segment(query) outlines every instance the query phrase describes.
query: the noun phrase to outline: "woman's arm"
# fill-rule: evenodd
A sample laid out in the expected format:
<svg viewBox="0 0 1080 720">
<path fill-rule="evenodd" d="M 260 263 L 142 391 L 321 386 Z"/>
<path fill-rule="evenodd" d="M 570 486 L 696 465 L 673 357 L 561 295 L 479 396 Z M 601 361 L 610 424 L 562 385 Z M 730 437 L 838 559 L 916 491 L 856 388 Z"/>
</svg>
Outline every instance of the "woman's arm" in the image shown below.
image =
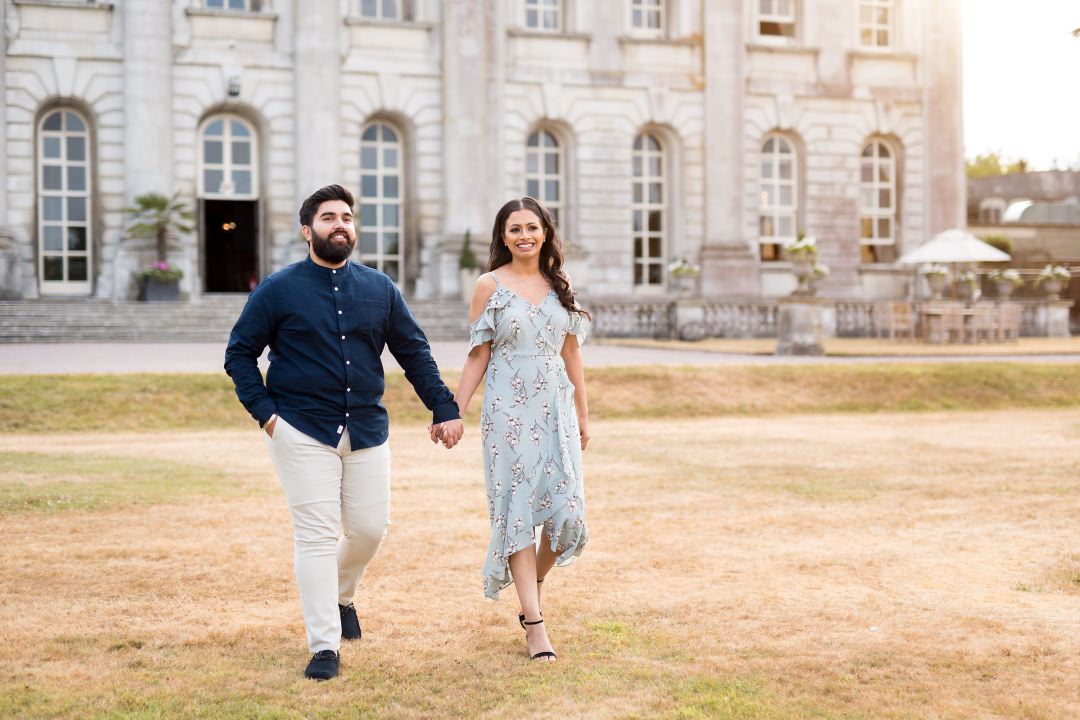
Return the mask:
<svg viewBox="0 0 1080 720">
<path fill-rule="evenodd" d="M 574 398 L 581 438 L 581 444 L 582 450 L 586 449 L 590 438 L 589 429 L 587 400 L 583 364 L 577 336 L 568 333 L 565 338 L 561 354 L 565 364 L 568 377 L 575 388 Z"/>
</svg>

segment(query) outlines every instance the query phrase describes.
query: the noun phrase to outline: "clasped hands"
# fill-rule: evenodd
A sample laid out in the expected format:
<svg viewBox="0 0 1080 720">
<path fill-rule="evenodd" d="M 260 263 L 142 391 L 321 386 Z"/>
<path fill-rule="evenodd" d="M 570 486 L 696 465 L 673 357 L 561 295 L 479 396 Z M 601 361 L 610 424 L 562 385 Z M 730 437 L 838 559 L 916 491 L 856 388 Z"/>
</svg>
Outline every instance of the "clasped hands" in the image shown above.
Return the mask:
<svg viewBox="0 0 1080 720">
<path fill-rule="evenodd" d="M 432 442 L 437 444 L 441 441 L 445 448 L 450 449 L 459 442 L 464 432 L 464 426 L 462 420 L 458 419 L 445 421 L 441 423 L 429 425 L 428 429 Z"/>
</svg>

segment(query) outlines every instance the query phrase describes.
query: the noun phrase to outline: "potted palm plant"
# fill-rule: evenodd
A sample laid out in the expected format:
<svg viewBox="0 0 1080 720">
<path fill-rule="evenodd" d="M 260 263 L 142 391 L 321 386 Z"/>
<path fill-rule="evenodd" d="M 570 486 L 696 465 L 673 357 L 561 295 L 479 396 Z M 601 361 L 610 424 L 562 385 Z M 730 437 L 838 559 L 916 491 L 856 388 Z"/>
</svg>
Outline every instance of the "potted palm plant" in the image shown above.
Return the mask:
<svg viewBox="0 0 1080 720">
<path fill-rule="evenodd" d="M 479 264 L 471 247 L 471 230 L 466 230 L 463 240 L 462 247 L 459 257 L 459 269 L 462 298 L 467 304 L 471 299 L 475 284 L 480 273 Z"/>
<path fill-rule="evenodd" d="M 170 197 L 157 193 L 147 193 L 134 197 L 134 206 L 125 209 L 133 221 L 127 230 L 135 237 L 154 237 L 156 244 L 156 260 L 154 264 L 139 271 L 136 275 L 140 283 L 139 298 L 146 301 L 175 301 L 179 299 L 179 281 L 183 274 L 180 268 L 167 262 L 167 241 L 170 233 L 191 232 L 193 215 L 179 198 L 179 192 Z"/>
</svg>

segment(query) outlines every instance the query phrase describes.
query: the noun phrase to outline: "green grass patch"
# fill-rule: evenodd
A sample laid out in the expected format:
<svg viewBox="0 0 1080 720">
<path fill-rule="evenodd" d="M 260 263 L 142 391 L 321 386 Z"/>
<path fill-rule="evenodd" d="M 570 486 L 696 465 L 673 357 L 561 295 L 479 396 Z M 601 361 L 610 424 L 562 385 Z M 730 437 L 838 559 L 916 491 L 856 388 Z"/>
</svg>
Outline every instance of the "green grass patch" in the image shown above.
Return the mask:
<svg viewBox="0 0 1080 720">
<path fill-rule="evenodd" d="M 218 495 L 236 492 L 235 485 L 228 483 L 225 474 L 213 469 L 167 461 L 120 457 L 16 452 L 0 452 L 0 514 L 32 512 L 58 512 L 173 502 L 192 495 Z"/>
<path fill-rule="evenodd" d="M 1080 364 L 985 363 L 981 362 L 854 365 L 596 368 L 587 371 L 590 414 L 593 418 L 649 418 L 806 413 L 970 410 L 1017 408 L 1068 408 L 1080 406 Z M 219 428 L 251 428 L 254 423 L 236 399 L 230 380 L 225 375 L 131 375 L 43 376 L 0 376 L 0 432 L 126 431 Z M 384 402 L 396 422 L 426 422 L 431 418 L 401 373 L 388 374 Z M 445 373 L 449 386 L 456 387 L 458 373 Z M 474 401 L 470 414 L 475 416 L 479 402 Z"/>
</svg>

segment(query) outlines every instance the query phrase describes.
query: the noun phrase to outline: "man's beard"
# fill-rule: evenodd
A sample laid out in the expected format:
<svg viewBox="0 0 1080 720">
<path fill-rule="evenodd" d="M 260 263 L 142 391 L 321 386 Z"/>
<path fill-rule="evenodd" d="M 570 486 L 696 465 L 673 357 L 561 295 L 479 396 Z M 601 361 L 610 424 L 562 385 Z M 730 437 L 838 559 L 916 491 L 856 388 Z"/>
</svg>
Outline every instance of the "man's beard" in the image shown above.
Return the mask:
<svg viewBox="0 0 1080 720">
<path fill-rule="evenodd" d="M 320 236 L 312 227 L 312 248 L 316 256 L 325 261 L 335 265 L 344 261 L 351 255 L 356 243 L 355 239 L 345 235 L 347 242 L 343 244 L 335 240 L 331 240 L 332 232 L 325 236 Z"/>
</svg>

